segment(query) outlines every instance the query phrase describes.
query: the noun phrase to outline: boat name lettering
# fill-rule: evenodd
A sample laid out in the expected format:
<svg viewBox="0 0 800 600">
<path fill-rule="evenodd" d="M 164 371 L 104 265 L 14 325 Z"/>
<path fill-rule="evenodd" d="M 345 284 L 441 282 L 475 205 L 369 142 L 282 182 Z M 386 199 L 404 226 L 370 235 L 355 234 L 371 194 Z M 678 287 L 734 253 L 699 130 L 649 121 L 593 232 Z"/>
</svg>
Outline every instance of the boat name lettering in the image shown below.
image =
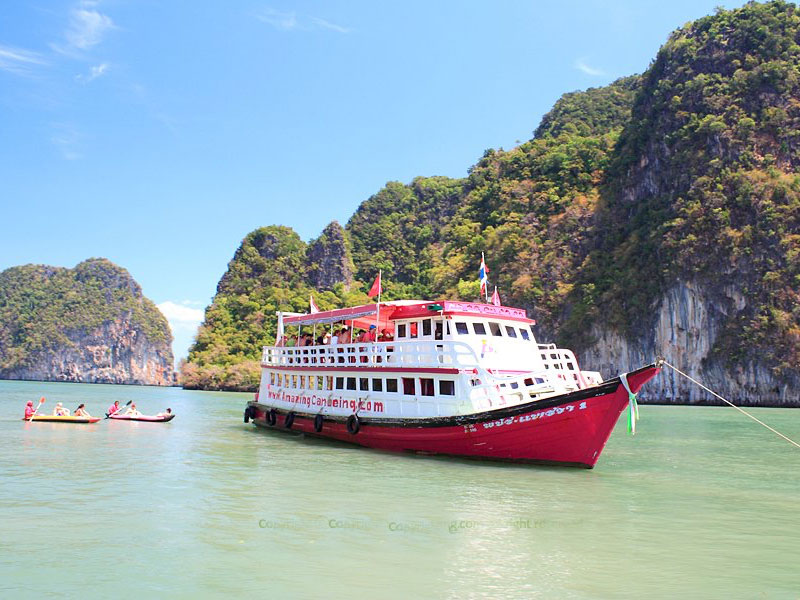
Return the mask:
<svg viewBox="0 0 800 600">
<path fill-rule="evenodd" d="M 337 408 L 370 412 L 385 412 L 385 407 L 384 402 L 368 400 L 358 400 L 341 397 L 324 397 L 315 395 L 297 394 L 293 394 L 282 391 L 281 392 L 269 390 L 267 394 L 269 399 L 276 400 L 311 407 L 318 407 Z"/>
<path fill-rule="evenodd" d="M 483 423 L 482 424 L 485 429 L 518 423 L 524 423 L 530 421 L 541 419 L 565 413 L 571 413 L 576 410 L 583 410 L 587 408 L 586 402 L 584 401 L 577 404 L 570 404 L 519 416 L 511 417 Z"/>
</svg>

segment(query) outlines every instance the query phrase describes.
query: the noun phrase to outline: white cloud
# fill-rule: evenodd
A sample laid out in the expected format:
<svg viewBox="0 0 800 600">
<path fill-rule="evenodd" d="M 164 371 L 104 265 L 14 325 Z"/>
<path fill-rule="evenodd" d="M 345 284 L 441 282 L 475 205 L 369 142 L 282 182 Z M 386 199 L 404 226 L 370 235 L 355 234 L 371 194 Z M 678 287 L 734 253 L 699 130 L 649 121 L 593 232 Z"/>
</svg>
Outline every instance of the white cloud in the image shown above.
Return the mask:
<svg viewBox="0 0 800 600">
<path fill-rule="evenodd" d="M 200 302 L 184 300 L 181 304 L 170 301 L 162 302 L 156 306 L 168 320 L 173 336 L 173 354 L 176 361 L 187 356 L 188 351 L 194 340 L 198 328 L 204 317 L 204 310 L 190 306 L 203 306 Z"/>
<path fill-rule="evenodd" d="M 47 64 L 39 53 L 17 48 L 0 45 L 0 69 L 17 74 L 28 74 L 33 67 Z"/>
<path fill-rule="evenodd" d="M 284 12 L 269 8 L 265 8 L 254 16 L 259 20 L 281 30 L 288 31 L 296 30 L 301 31 L 309 31 L 317 29 L 324 29 L 344 34 L 350 33 L 351 29 L 342 26 L 337 24 L 317 17 L 298 16 L 294 11 L 288 12 Z"/>
<path fill-rule="evenodd" d="M 604 71 L 587 65 L 584 58 L 577 58 L 574 64 L 574 67 L 584 73 L 591 76 L 602 76 L 606 74 Z"/>
<path fill-rule="evenodd" d="M 83 154 L 79 151 L 80 142 L 82 135 L 74 125 L 67 123 L 53 124 L 55 130 L 50 139 L 51 143 L 57 147 L 65 160 L 77 160 L 83 158 Z"/>
<path fill-rule="evenodd" d="M 56 44 L 51 44 L 51 48 L 59 53 L 75 57 L 76 51 L 86 51 L 100 43 L 107 32 L 116 27 L 110 16 L 100 13 L 96 8 L 99 3 L 95 1 L 81 0 L 70 12 L 69 26 L 64 34 L 67 44 L 63 46 Z"/>
<path fill-rule="evenodd" d="M 100 65 L 92 66 L 88 74 L 80 74 L 75 77 L 76 80 L 84 83 L 88 83 L 94 80 L 103 75 L 108 71 L 109 67 L 109 63 L 101 63 Z"/>
<path fill-rule="evenodd" d="M 351 32 L 350 29 L 322 19 L 320 18 L 312 17 L 311 21 L 320 27 L 326 29 L 332 30 L 341 33 L 346 34 Z"/>
<path fill-rule="evenodd" d="M 200 324 L 204 317 L 204 310 L 197 308 L 192 308 L 188 305 L 189 301 L 179 304 L 171 301 L 166 301 L 156 305 L 159 309 L 170 322 L 174 322 L 182 324 L 192 324 L 196 326 Z"/>
</svg>

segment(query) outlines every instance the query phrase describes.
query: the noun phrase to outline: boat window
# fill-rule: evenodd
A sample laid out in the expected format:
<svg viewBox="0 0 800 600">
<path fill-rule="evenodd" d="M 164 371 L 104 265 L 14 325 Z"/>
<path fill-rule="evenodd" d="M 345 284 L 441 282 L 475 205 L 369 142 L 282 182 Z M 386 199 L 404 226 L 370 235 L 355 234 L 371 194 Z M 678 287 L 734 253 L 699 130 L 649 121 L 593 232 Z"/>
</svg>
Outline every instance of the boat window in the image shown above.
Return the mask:
<svg viewBox="0 0 800 600">
<path fill-rule="evenodd" d="M 402 377 L 403 391 L 404 395 L 415 395 L 415 382 L 414 378 L 410 378 Z"/>
<path fill-rule="evenodd" d="M 446 395 L 451 396 L 455 395 L 455 382 L 451 380 L 439 380 L 439 395 Z"/>
<path fill-rule="evenodd" d="M 369 391 L 369 379 L 367 378 L 360 378 L 359 381 L 359 390 L 362 391 Z"/>
<path fill-rule="evenodd" d="M 336 389 L 339 390 L 344 389 L 344 378 L 342 377 L 336 377 Z"/>
<path fill-rule="evenodd" d="M 287 388 L 289 387 L 290 383 L 290 378 L 288 374 L 284 374 L 283 379 L 283 386 Z"/>
<path fill-rule="evenodd" d="M 536 377 L 535 379 L 536 383 L 538 383 L 540 384 L 545 382 L 545 380 L 544 378 Z"/>
<path fill-rule="evenodd" d="M 499 324 L 495 322 L 489 322 L 489 324 L 490 330 L 493 336 L 502 336 L 501 328 Z"/>
<path fill-rule="evenodd" d="M 459 335 L 466 335 L 468 334 L 468 330 L 467 325 L 465 322 L 455 322 L 455 324 L 456 330 Z"/>
<path fill-rule="evenodd" d="M 388 378 L 386 381 L 386 391 L 390 393 L 396 393 L 398 390 L 398 386 L 397 379 L 393 378 Z"/>
<path fill-rule="evenodd" d="M 519 385 L 519 383 L 517 382 L 512 382 L 510 385 L 511 389 L 518 389 Z"/>
<path fill-rule="evenodd" d="M 309 389 L 313 390 L 315 389 L 316 381 L 316 377 L 314 376 L 309 376 L 308 379 L 308 385 Z"/>
<path fill-rule="evenodd" d="M 475 322 L 477 323 L 473 323 L 473 329 L 475 334 L 478 335 L 484 335 L 486 334 L 486 330 L 484 324 L 479 322 Z"/>
<path fill-rule="evenodd" d="M 473 387 L 478 386 L 481 384 L 481 380 L 479 379 L 471 379 L 471 381 L 470 382 Z"/>
<path fill-rule="evenodd" d="M 348 377 L 347 380 L 347 389 L 350 390 L 356 390 L 356 378 L 354 377 Z"/>
<path fill-rule="evenodd" d="M 407 326 L 404 322 L 403 324 L 398 324 L 397 329 L 397 337 L 400 338 L 404 338 L 408 336 L 406 334 L 407 330 Z"/>
<path fill-rule="evenodd" d="M 422 396 L 435 396 L 434 387 L 434 382 L 432 378 L 420 378 L 420 392 Z"/>
<path fill-rule="evenodd" d="M 418 326 L 417 322 L 411 322 L 410 325 L 410 332 L 409 337 L 413 339 L 418 337 Z"/>
<path fill-rule="evenodd" d="M 382 379 L 378 378 L 373 378 L 372 381 L 372 391 L 380 392 L 383 388 L 382 383 L 383 383 Z"/>
<path fill-rule="evenodd" d="M 517 338 L 517 334 L 515 328 L 511 326 L 507 326 L 505 327 L 508 337 L 514 338 Z"/>
<path fill-rule="evenodd" d="M 441 320 L 437 320 L 434 325 L 435 328 L 434 333 L 434 338 L 437 340 L 442 340 L 443 338 L 443 324 Z"/>
<path fill-rule="evenodd" d="M 451 326 L 449 321 L 445 321 L 445 331 L 447 336 L 450 336 L 451 334 Z"/>
<path fill-rule="evenodd" d="M 328 376 L 327 379 L 327 385 L 326 389 L 328 390 L 332 390 L 334 389 L 333 384 L 333 376 Z"/>
<path fill-rule="evenodd" d="M 300 377 L 300 388 L 305 388 L 305 377 L 306 376 L 302 375 Z"/>
<path fill-rule="evenodd" d="M 297 375 L 292 375 L 292 388 L 297 388 Z"/>
<path fill-rule="evenodd" d="M 317 389 L 319 390 L 323 390 L 323 380 L 324 382 L 323 376 L 317 376 Z"/>
<path fill-rule="evenodd" d="M 431 324 L 431 319 L 424 319 L 422 322 L 422 335 L 425 336 L 430 336 L 432 331 Z"/>
<path fill-rule="evenodd" d="M 523 328 L 521 328 L 520 331 L 521 337 L 525 340 L 529 340 L 530 338 L 530 336 L 527 330 Z"/>
<path fill-rule="evenodd" d="M 529 386 L 533 385 L 533 379 L 531 378 L 527 378 L 523 380 L 525 385 Z"/>
<path fill-rule="evenodd" d="M 272 372 L 270 374 L 270 384 L 273 385 L 275 384 L 275 374 L 276 373 Z"/>
</svg>

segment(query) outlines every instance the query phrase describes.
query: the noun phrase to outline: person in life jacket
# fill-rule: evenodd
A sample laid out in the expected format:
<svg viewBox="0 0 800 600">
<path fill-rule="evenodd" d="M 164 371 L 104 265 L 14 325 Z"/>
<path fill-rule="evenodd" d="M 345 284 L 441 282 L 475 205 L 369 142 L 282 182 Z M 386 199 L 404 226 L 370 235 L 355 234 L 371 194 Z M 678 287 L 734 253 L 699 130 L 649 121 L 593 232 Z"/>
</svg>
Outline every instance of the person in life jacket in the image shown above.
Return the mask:
<svg viewBox="0 0 800 600">
<path fill-rule="evenodd" d="M 35 414 L 36 410 L 33 405 L 33 401 L 28 401 L 26 406 L 25 409 L 25 420 L 29 419 Z"/>
<path fill-rule="evenodd" d="M 119 401 L 117 399 L 108 409 L 107 411 L 106 411 L 109 416 L 118 412 L 120 409 Z"/>
</svg>

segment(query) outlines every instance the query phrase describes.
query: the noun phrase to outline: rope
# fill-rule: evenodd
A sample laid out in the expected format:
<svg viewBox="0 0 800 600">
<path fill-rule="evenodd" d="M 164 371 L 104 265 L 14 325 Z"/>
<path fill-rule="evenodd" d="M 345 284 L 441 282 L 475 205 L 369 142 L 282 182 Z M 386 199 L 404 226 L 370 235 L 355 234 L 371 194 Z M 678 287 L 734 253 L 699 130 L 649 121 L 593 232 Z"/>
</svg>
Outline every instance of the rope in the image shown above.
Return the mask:
<svg viewBox="0 0 800 600">
<path fill-rule="evenodd" d="M 714 396 L 758 423 L 800 449 L 800 445 L 796 442 L 742 409 L 721 396 L 669 363 L 662 359 L 661 360 L 662 364 L 667 366 L 705 390 Z"/>
</svg>

